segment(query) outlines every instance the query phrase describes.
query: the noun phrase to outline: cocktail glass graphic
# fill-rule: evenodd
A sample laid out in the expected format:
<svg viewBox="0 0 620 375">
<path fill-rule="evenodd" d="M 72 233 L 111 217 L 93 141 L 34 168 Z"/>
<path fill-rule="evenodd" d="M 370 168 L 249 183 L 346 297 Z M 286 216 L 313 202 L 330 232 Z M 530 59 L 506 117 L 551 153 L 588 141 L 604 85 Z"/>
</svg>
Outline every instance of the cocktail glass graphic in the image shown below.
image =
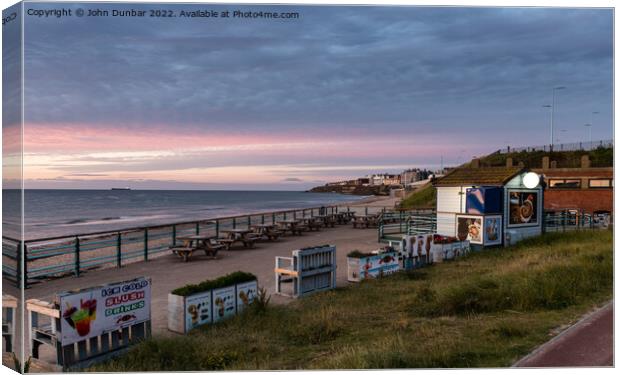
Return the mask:
<svg viewBox="0 0 620 375">
<path fill-rule="evenodd" d="M 80 302 L 80 309 L 68 303 L 64 312 L 63 313 L 63 317 L 68 324 L 77 331 L 78 335 L 82 337 L 88 335 L 90 331 L 91 322 L 96 319 L 96 309 L 97 303 L 96 299 L 91 298 L 85 301 L 81 299 Z"/>
<path fill-rule="evenodd" d="M 81 309 L 77 311 L 71 316 L 71 320 L 73 321 L 75 328 L 77 332 L 80 336 L 87 336 L 90 332 L 90 323 L 91 321 L 89 311 L 85 309 Z"/>
</svg>

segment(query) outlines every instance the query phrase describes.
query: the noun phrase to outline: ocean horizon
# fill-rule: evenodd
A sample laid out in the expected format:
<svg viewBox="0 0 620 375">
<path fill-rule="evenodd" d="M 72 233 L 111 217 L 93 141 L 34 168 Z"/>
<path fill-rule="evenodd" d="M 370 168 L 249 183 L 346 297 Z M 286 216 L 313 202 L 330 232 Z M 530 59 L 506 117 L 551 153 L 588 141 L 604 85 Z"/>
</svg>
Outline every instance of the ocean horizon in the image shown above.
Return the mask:
<svg viewBox="0 0 620 375">
<path fill-rule="evenodd" d="M 74 189 L 25 189 L 24 194 L 24 227 L 26 239 L 31 239 L 56 236 L 66 236 L 101 231 L 111 231 L 144 226 L 199 220 L 204 220 L 255 213 L 294 209 L 299 209 L 358 201 L 368 197 L 329 193 L 314 193 L 302 191 L 246 190 L 158 190 L 154 189 L 126 190 Z M 19 211 L 20 189 L 3 189 L 3 236 L 19 238 Z"/>
</svg>

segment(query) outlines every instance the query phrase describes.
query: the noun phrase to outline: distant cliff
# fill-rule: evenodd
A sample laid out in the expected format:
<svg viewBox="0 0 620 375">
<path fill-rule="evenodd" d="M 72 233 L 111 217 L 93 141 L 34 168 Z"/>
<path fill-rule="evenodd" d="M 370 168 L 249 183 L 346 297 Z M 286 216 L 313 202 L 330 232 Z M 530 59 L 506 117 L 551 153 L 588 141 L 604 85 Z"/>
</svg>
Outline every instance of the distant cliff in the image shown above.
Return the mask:
<svg viewBox="0 0 620 375">
<path fill-rule="evenodd" d="M 384 185 L 372 186 L 350 185 L 339 185 L 331 186 L 326 185 L 315 187 L 309 190 L 309 192 L 322 193 L 335 193 L 355 195 L 363 195 L 367 196 L 374 195 L 379 195 L 384 196 L 389 195 L 389 187 Z"/>
</svg>

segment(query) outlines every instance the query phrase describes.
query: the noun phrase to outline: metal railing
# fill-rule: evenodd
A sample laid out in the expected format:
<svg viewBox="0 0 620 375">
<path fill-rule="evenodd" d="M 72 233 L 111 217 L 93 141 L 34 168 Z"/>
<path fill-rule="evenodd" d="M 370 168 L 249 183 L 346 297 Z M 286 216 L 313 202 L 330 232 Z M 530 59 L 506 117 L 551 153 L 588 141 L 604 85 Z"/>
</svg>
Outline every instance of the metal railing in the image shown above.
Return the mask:
<svg viewBox="0 0 620 375">
<path fill-rule="evenodd" d="M 344 211 L 371 214 L 385 212 L 388 207 L 356 207 L 337 205 L 251 214 L 168 224 L 128 228 L 119 230 L 84 233 L 72 235 L 30 239 L 23 242 L 6 236 L 2 237 L 2 252 L 3 260 L 2 269 L 3 277 L 19 285 L 23 274 L 25 287 L 42 280 L 73 275 L 77 276 L 89 270 L 114 267 L 120 267 L 133 262 L 146 261 L 160 253 L 168 251 L 169 247 L 177 245 L 177 237 L 198 234 L 219 237 L 221 231 L 263 223 L 272 224 L 282 220 Z M 24 258 L 23 271 L 21 263 Z"/>
<path fill-rule="evenodd" d="M 418 235 L 423 234 L 436 233 L 437 227 L 437 222 L 436 213 L 425 215 L 417 215 L 411 218 L 408 223 L 408 228 L 407 235 Z"/>
<path fill-rule="evenodd" d="M 591 214 L 587 213 L 583 210 L 575 209 L 563 209 L 565 210 L 550 211 L 546 211 L 543 227 L 543 232 L 549 232 L 566 231 L 584 229 L 591 229 L 605 226 L 605 223 L 596 221 Z"/>
<path fill-rule="evenodd" d="M 530 146 L 518 147 L 509 147 L 499 150 L 499 153 L 504 154 L 516 152 L 524 152 L 522 151 L 530 152 L 541 151 L 545 152 L 556 151 L 587 151 L 594 150 L 598 148 L 613 148 L 614 142 L 613 140 L 598 140 L 600 141 L 584 142 L 566 143 L 551 145 Z"/>
<path fill-rule="evenodd" d="M 386 212 L 383 217 L 379 222 L 379 242 L 400 237 L 404 235 L 417 235 L 422 234 L 435 233 L 437 228 L 436 212 L 430 211 L 400 211 Z M 599 228 L 608 226 L 611 220 L 611 216 L 603 217 L 594 217 L 583 210 L 577 209 L 562 209 L 564 210 L 545 211 L 543 231 L 548 232 Z"/>
<path fill-rule="evenodd" d="M 381 217 L 379 221 L 378 237 L 379 243 L 389 237 L 398 237 L 407 234 L 412 235 L 426 233 L 433 233 L 436 229 L 436 212 L 433 210 L 414 210 L 404 211 L 395 211 L 385 212 Z"/>
</svg>

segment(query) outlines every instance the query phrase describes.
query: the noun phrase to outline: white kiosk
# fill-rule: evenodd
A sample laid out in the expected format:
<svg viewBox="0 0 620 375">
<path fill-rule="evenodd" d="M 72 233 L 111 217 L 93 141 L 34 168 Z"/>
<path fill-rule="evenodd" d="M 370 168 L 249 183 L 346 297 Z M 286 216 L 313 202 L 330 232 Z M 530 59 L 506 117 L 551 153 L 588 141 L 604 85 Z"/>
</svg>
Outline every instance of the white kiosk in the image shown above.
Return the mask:
<svg viewBox="0 0 620 375">
<path fill-rule="evenodd" d="M 510 245 L 528 237 L 540 235 L 542 231 L 543 219 L 543 189 L 538 175 L 523 168 L 515 167 L 479 167 L 475 168 L 458 168 L 434 182 L 437 192 L 437 234 L 455 236 L 461 240 L 468 240 L 474 246 Z"/>
</svg>

